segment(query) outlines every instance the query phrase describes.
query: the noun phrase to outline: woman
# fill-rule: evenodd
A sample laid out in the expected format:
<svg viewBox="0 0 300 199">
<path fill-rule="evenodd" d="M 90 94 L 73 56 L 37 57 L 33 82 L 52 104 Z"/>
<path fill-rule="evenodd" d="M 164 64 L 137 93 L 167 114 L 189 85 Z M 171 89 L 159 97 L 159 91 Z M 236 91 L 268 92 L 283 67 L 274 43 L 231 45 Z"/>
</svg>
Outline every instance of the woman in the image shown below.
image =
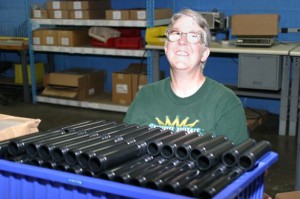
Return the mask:
<svg viewBox="0 0 300 199">
<path fill-rule="evenodd" d="M 174 14 L 170 21 L 166 35 L 167 39 L 164 48 L 166 56 L 170 64 L 170 77 L 163 80 L 146 85 L 141 89 L 131 105 L 123 121 L 130 124 L 147 125 L 151 127 L 160 127 L 164 129 L 169 129 L 175 132 L 183 130 L 189 132 L 198 132 L 199 134 L 212 133 L 216 135 L 225 135 L 237 145 L 248 138 L 246 119 L 242 103 L 234 93 L 223 85 L 207 77 L 203 74 L 203 70 L 210 53 L 209 44 L 211 36 L 207 22 L 198 12 L 188 9 L 181 10 L 181 12 Z"/>
</svg>

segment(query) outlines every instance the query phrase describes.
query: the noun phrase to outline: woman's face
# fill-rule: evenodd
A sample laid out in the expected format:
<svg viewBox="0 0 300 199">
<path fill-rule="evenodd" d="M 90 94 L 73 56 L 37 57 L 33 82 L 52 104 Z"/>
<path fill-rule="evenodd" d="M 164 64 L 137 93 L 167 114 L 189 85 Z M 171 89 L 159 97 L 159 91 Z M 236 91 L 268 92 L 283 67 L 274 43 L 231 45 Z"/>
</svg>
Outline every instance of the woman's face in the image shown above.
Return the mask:
<svg viewBox="0 0 300 199">
<path fill-rule="evenodd" d="M 180 40 L 172 42 L 167 40 L 165 44 L 165 53 L 170 64 L 172 69 L 183 70 L 190 70 L 197 69 L 197 70 L 201 68 L 201 63 L 205 62 L 209 54 L 209 50 L 205 46 L 201 39 L 199 43 L 189 43 L 187 39 L 187 34 L 181 34 Z M 196 23 L 192 17 L 184 15 L 178 19 L 173 25 L 172 30 L 176 30 L 180 32 L 186 33 L 191 32 L 203 32 L 203 29 Z"/>
</svg>

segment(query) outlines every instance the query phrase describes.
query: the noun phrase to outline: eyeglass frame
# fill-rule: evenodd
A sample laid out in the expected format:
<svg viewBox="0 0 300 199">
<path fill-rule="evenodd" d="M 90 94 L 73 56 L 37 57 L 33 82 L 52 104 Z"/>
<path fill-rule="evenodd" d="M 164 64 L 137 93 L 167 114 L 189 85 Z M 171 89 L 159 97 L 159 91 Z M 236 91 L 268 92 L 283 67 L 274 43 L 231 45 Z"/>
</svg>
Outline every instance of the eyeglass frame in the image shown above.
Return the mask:
<svg viewBox="0 0 300 199">
<path fill-rule="evenodd" d="M 201 32 L 194 31 L 188 32 L 184 32 L 174 29 L 168 29 L 165 33 L 167 40 L 171 42 L 176 42 L 180 40 L 182 36 L 182 34 L 186 34 L 187 35 L 187 39 L 188 43 L 192 44 L 196 44 L 201 42 L 204 43 L 204 34 L 200 31 Z M 174 41 L 170 40 L 169 36 L 171 35 L 169 34 L 171 31 L 175 31 L 180 33 L 180 37 L 178 39 Z M 199 35 L 199 40 L 196 42 L 190 42 L 188 38 L 189 38 L 188 35 L 190 33 L 194 33 L 198 35 Z"/>
</svg>

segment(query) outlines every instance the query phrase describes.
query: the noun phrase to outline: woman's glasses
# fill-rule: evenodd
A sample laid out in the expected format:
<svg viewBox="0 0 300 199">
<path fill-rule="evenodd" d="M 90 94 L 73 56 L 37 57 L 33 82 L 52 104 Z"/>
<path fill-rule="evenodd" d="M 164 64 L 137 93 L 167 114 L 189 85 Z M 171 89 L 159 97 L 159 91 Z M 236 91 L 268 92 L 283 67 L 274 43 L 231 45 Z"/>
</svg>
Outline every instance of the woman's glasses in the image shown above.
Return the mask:
<svg viewBox="0 0 300 199">
<path fill-rule="evenodd" d="M 187 41 L 190 43 L 195 44 L 201 42 L 203 42 L 203 33 L 197 32 L 189 32 L 185 33 L 178 30 L 171 30 L 173 29 L 166 31 L 166 36 L 169 41 L 174 42 L 178 41 L 184 33 L 185 34 L 186 34 Z"/>
</svg>

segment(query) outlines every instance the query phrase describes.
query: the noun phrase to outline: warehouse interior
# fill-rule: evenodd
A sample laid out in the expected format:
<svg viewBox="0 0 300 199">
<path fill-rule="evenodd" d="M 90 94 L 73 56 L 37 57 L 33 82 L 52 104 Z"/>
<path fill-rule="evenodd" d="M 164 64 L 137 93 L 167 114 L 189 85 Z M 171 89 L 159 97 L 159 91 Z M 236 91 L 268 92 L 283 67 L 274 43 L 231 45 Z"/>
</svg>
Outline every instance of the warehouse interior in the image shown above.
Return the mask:
<svg viewBox="0 0 300 199">
<path fill-rule="evenodd" d="M 96 28 L 102 26 L 107 27 L 111 26 L 119 31 L 131 31 L 130 34 L 137 34 L 134 47 L 130 46 L 117 46 L 111 50 L 111 43 L 100 43 L 89 33 L 88 41 L 93 41 L 93 49 L 81 49 L 76 47 L 86 43 L 87 39 L 80 39 L 70 46 L 65 47 L 64 44 L 38 44 L 36 38 L 43 38 L 43 34 L 49 34 L 55 28 L 62 28 L 65 22 L 67 27 L 84 26 L 81 22 L 77 23 L 75 13 L 71 25 L 63 15 L 56 18 L 55 11 L 57 4 L 62 5 L 72 4 L 74 13 L 76 3 L 83 3 L 81 1 L 18 0 L 14 3 L 8 0 L 1 0 L 0 10 L 0 45 L 7 45 L 7 40 L 16 42 L 8 45 L 19 45 L 20 40 L 30 46 L 25 52 L 26 61 L 31 70 L 28 75 L 29 85 L 22 75 L 23 51 L 0 48 L 0 114 L 41 120 L 37 130 L 44 132 L 53 128 L 87 120 L 102 120 L 122 122 L 126 112 L 140 86 L 170 76 L 169 64 L 162 50 L 163 42 L 159 42 L 158 49 L 151 41 L 146 39 L 147 28 L 154 26 L 151 19 L 146 18 L 140 21 L 124 14 L 129 10 L 141 10 L 148 14 L 147 10 L 162 9 L 162 13 L 156 12 L 156 17 L 162 16 L 158 23 L 165 25 L 164 17 L 169 19 L 171 14 L 185 8 L 192 8 L 208 16 L 207 20 L 211 20 L 213 39 L 211 46 L 211 53 L 204 70 L 205 75 L 222 83 L 233 89 L 239 97 L 246 111 L 250 137 L 258 141 L 266 140 L 272 144 L 272 150 L 278 154 L 278 160 L 267 170 L 264 183 L 264 192 L 268 193 L 273 199 L 286 199 L 293 196 L 289 195 L 277 195 L 282 193 L 299 191 L 296 183 L 300 183 L 297 179 L 298 134 L 299 83 L 300 31 L 299 7 L 297 0 L 279 1 L 228 1 L 224 2 L 193 0 L 187 1 L 169 0 L 165 1 L 151 0 L 140 1 L 130 0 L 126 1 L 118 0 L 89 0 L 97 5 L 101 2 L 100 10 L 111 10 L 100 16 L 94 13 L 79 21 L 91 21 L 87 26 L 99 23 L 90 17 L 101 17 L 107 20 L 115 20 L 119 23 L 94 26 Z M 57 75 L 55 81 L 64 82 L 66 76 L 59 76 L 67 71 L 72 73 L 87 69 L 98 74 L 93 73 L 98 85 L 95 94 L 82 95 L 76 90 L 58 92 L 52 85 L 51 73 Z M 126 74 L 133 69 L 130 95 L 119 94 L 116 90 L 116 79 L 118 74 Z M 253 24 L 253 19 L 233 18 L 242 15 L 268 15 L 272 18 L 257 18 L 267 23 L 257 29 L 247 30 L 247 23 Z M 116 10 L 124 12 L 123 18 L 114 19 Z M 260 31 L 269 31 L 267 37 L 258 35 Z M 86 37 L 86 30 L 78 33 L 79 38 Z M 237 46 L 239 49 L 228 50 L 228 46 Z M 128 19 L 130 25 L 115 25 L 125 23 Z M 249 31 L 255 35 L 249 38 Z M 239 40 L 246 43 L 233 43 Z M 48 13 L 47 18 L 42 14 Z M 53 18 L 58 21 L 52 23 Z M 159 39 L 165 35 L 158 35 Z M 134 76 L 137 70 L 139 75 Z M 33 19 L 29 25 L 30 17 Z M 129 47 L 129 51 L 123 50 Z M 47 33 L 43 32 L 46 28 Z"/>
</svg>

